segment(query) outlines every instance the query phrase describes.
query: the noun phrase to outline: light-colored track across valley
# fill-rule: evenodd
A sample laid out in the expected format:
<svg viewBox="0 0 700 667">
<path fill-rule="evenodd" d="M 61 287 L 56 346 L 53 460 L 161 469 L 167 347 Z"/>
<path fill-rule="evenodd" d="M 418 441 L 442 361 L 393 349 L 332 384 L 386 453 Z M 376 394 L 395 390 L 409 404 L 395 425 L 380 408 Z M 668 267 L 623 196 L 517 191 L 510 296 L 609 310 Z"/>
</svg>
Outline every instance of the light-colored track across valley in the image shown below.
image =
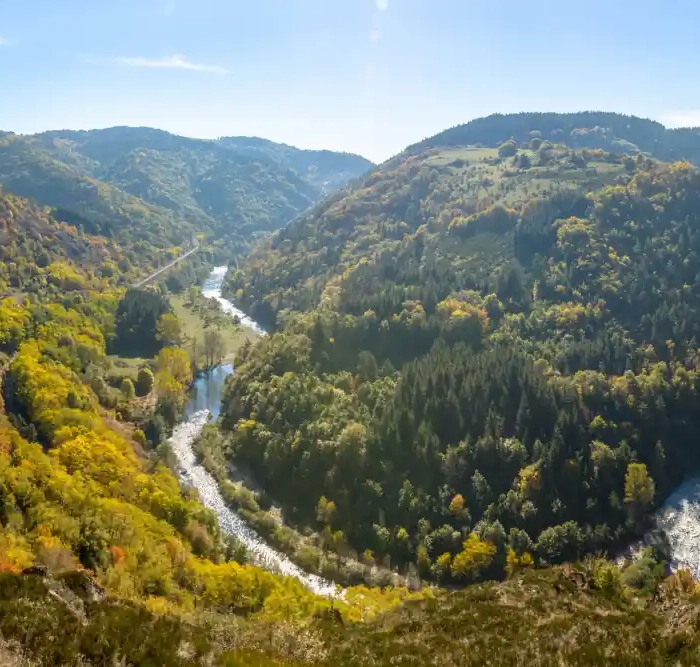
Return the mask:
<svg viewBox="0 0 700 667">
<path fill-rule="evenodd" d="M 169 263 L 151 274 L 147 277 L 133 285 L 135 287 L 140 287 L 148 283 L 161 274 L 187 258 L 199 249 L 199 242 L 195 240 L 195 246 Z"/>
</svg>

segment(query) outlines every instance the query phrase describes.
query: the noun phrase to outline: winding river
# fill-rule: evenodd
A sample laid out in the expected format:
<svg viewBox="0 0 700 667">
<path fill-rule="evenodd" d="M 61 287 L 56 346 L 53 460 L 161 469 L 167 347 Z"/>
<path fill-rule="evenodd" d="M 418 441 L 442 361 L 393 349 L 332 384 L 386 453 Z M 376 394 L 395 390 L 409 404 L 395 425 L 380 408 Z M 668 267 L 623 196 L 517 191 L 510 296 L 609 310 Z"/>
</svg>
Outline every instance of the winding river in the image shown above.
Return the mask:
<svg viewBox="0 0 700 667">
<path fill-rule="evenodd" d="M 245 545 L 252 562 L 266 569 L 297 578 L 309 589 L 321 595 L 336 596 L 340 594 L 340 587 L 325 579 L 305 572 L 284 555 L 271 547 L 234 512 L 226 505 L 212 476 L 196 462 L 191 446 L 209 419 L 218 417 L 225 380 L 233 371 L 232 365 L 221 365 L 197 378 L 185 412 L 185 420 L 176 427 L 169 442 L 179 462 L 181 481 L 197 489 L 202 503 L 215 513 L 223 530 L 232 535 Z M 694 478 L 680 486 L 669 498 L 657 518 L 657 526 L 666 532 L 671 552 L 670 564 L 672 570 L 689 569 L 696 579 L 700 579 L 700 478 Z M 203 286 L 203 295 L 217 301 L 225 313 L 238 317 L 241 323 L 261 335 L 266 335 L 265 330 L 221 295 L 221 290 L 227 267 L 214 268 Z"/>
<path fill-rule="evenodd" d="M 339 586 L 316 575 L 306 573 L 283 554 L 272 548 L 233 511 L 227 506 L 214 479 L 202 466 L 197 464 L 192 445 L 208 420 L 219 417 L 222 395 L 226 378 L 233 373 L 233 365 L 228 364 L 217 367 L 206 373 L 201 374 L 196 380 L 188 403 L 185 409 L 185 420 L 177 425 L 169 442 L 178 460 L 180 480 L 183 484 L 194 487 L 198 492 L 201 503 L 215 513 L 223 531 L 236 537 L 246 547 L 250 561 L 265 569 L 296 578 L 309 589 L 318 594 L 328 596 L 338 596 L 341 590 Z M 215 267 L 203 287 L 203 293 L 206 297 L 215 299 L 226 313 L 238 317 L 242 325 L 252 329 L 261 335 L 266 335 L 261 327 L 220 294 L 227 267 Z"/>
<path fill-rule="evenodd" d="M 233 317 L 237 317 L 242 325 L 251 329 L 260 335 L 266 335 L 266 333 L 260 325 L 222 296 L 221 291 L 222 286 L 227 270 L 227 266 L 215 267 L 202 287 L 202 292 L 205 297 L 215 299 L 218 303 L 223 311 Z"/>
<path fill-rule="evenodd" d="M 700 579 L 700 478 L 694 477 L 679 486 L 667 499 L 664 506 L 658 514 L 656 520 L 657 526 L 665 532 L 670 550 L 670 568 L 674 571 L 681 569 L 689 570 L 696 580 Z"/>
</svg>

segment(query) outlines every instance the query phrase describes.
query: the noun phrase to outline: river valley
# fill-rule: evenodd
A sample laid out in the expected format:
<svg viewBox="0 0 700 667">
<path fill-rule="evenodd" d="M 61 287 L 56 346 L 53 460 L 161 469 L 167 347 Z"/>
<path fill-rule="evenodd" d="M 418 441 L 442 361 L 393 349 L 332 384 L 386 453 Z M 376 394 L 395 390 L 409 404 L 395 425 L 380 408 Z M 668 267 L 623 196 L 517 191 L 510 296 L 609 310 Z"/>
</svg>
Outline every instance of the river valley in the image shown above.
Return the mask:
<svg viewBox="0 0 700 667">
<path fill-rule="evenodd" d="M 219 416 L 222 394 L 226 379 L 234 370 L 232 364 L 223 364 L 201 375 L 195 382 L 185 413 L 185 420 L 175 428 L 170 443 L 179 463 L 181 481 L 197 489 L 202 503 L 215 513 L 223 530 L 232 535 L 245 545 L 252 562 L 264 568 L 297 578 L 308 588 L 319 594 L 333 596 L 340 590 L 337 585 L 320 577 L 305 572 L 283 554 L 272 548 L 233 511 L 227 506 L 214 479 L 204 468 L 196 463 L 192 445 L 208 421 Z M 682 485 L 669 497 L 657 516 L 657 525 L 666 532 L 671 550 L 670 559 L 671 570 L 689 569 L 696 578 L 700 578 L 700 479 L 693 478 Z M 222 295 L 221 290 L 227 267 L 216 267 L 203 285 L 203 295 L 215 299 L 227 314 L 238 317 L 241 325 L 251 329 L 260 335 L 267 335 L 261 327 Z"/>
<path fill-rule="evenodd" d="M 232 535 L 246 547 L 250 561 L 266 569 L 296 578 L 315 593 L 327 596 L 339 595 L 339 586 L 316 575 L 306 573 L 283 554 L 272 548 L 233 511 L 227 506 L 214 479 L 202 466 L 197 464 L 192 445 L 208 421 L 218 417 L 226 378 L 233 372 L 232 364 L 224 364 L 200 375 L 195 382 L 185 412 L 185 420 L 176 427 L 169 442 L 178 460 L 181 483 L 196 488 L 203 505 L 215 513 L 223 531 Z M 261 335 L 265 335 L 263 329 L 220 294 L 227 267 L 217 267 L 212 271 L 203 288 L 203 293 L 206 297 L 215 299 L 226 313 L 238 317 L 242 325 L 252 329 Z"/>
</svg>

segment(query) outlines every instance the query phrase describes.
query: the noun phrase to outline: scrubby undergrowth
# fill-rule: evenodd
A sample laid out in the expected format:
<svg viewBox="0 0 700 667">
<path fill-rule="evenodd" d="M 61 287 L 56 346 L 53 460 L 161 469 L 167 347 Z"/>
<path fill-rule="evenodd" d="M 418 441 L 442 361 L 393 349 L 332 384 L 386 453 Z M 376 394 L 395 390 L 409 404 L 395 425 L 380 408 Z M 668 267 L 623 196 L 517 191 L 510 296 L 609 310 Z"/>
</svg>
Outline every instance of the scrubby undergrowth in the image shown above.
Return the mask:
<svg viewBox="0 0 700 667">
<path fill-rule="evenodd" d="M 625 573 L 601 560 L 579 566 L 526 572 L 505 582 L 478 584 L 454 593 L 445 592 L 430 600 L 412 601 L 369 622 L 345 623 L 338 614 L 326 613 L 297 621 L 244 619 L 238 616 L 196 612 L 184 615 L 154 614 L 142 606 L 106 597 L 85 575 L 71 574 L 56 578 L 39 575 L 0 575 L 0 657 L 5 665 L 227 665 L 268 667 L 274 665 L 455 665 L 466 666 L 491 665 L 566 666 L 589 665 L 695 665 L 700 661 L 700 642 L 696 631 L 700 618 L 700 605 L 693 580 L 682 573 L 668 578 L 651 592 L 625 586 Z"/>
</svg>

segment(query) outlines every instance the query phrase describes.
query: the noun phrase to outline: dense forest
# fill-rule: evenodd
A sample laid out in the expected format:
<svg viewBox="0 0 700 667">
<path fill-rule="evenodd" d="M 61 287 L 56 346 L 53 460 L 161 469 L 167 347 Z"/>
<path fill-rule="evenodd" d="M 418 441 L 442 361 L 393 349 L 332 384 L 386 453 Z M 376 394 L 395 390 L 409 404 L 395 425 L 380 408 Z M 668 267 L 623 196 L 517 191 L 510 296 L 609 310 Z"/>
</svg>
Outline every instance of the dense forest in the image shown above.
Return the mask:
<svg viewBox="0 0 700 667">
<path fill-rule="evenodd" d="M 263 624 L 308 622 L 316 614 L 335 613 L 350 621 L 370 617 L 420 593 L 356 589 L 335 603 L 310 593 L 296 580 L 275 575 L 248 564 L 245 549 L 220 529 L 214 514 L 199 503 L 195 491 L 180 487 L 166 439 L 179 415 L 199 363 L 163 285 L 136 289 L 123 283 L 131 274 L 118 271 L 124 252 L 115 242 L 86 236 L 23 198 L 5 193 L 0 200 L 3 259 L 2 285 L 5 293 L 0 300 L 0 584 L 0 649 L 12 651 L 6 640 L 18 639 L 25 648 L 43 652 L 41 659 L 71 665 L 79 656 L 72 642 L 43 636 L 55 621 L 96 616 L 135 631 L 152 616 L 157 632 L 164 631 L 179 619 L 199 614 L 202 626 L 214 621 L 234 637 L 236 618 L 255 617 Z M 109 645 L 123 656 L 129 651 L 114 627 L 102 648 L 94 646 L 82 655 L 96 660 Z M 142 356 L 134 378 L 116 373 L 137 351 Z M 35 593 L 48 595 L 47 584 L 53 592 L 45 602 L 58 608 L 37 616 Z M 199 298 L 196 287 L 187 298 L 194 302 Z M 104 607 L 90 606 L 107 598 Z M 204 316 L 199 326 L 207 330 Z"/>
<path fill-rule="evenodd" d="M 244 353 L 224 399 L 225 455 L 251 472 L 293 521 L 326 532 L 328 547 L 443 581 L 466 582 L 503 575 L 516 563 L 558 564 L 588 553 L 614 553 L 647 529 L 649 516 L 669 491 L 700 464 L 694 444 L 700 434 L 697 415 L 699 310 L 700 174 L 687 162 L 667 164 L 640 153 L 633 155 L 546 141 L 532 130 L 525 142 L 509 137 L 511 118 L 500 131 L 507 139 L 497 147 L 432 149 L 371 174 L 347 196 L 332 198 L 312 215 L 281 231 L 230 278 L 230 292 L 278 332 Z"/>
<path fill-rule="evenodd" d="M 374 165 L 359 156 L 322 151 L 306 151 L 253 138 L 235 138 L 210 141 L 191 139 L 152 129 L 123 127 L 82 132 L 56 131 L 27 136 L 5 133 L 0 136 L 0 183 L 13 193 L 31 198 L 53 209 L 54 216 L 88 233 L 117 239 L 123 245 L 140 243 L 163 249 L 189 242 L 192 235 L 202 234 L 229 259 L 232 254 L 243 252 L 255 234 L 277 230 L 327 194 L 366 172 Z"/>
<path fill-rule="evenodd" d="M 100 180 L 90 209 L 43 201 L 44 184 L 36 190 L 37 203 L 3 190 L 0 198 L 0 664 L 14 665 L 418 665 L 543 665 L 692 665 L 700 661 L 698 585 L 684 570 L 667 577 L 663 539 L 620 565 L 607 558 L 649 529 L 651 514 L 675 485 L 698 467 L 699 326 L 700 174 L 689 162 L 669 162 L 601 114 L 588 119 L 638 147 L 569 138 L 568 122 L 583 136 L 582 118 L 532 116 L 521 133 L 519 116 L 467 139 L 429 140 L 315 205 L 312 211 L 265 241 L 228 278 L 227 293 L 271 329 L 269 337 L 246 337 L 196 287 L 209 267 L 215 243 L 149 285 L 137 286 L 143 277 L 182 251 L 177 222 L 184 209 L 148 202 L 143 218 L 128 212 L 130 189 Z M 360 563 L 379 583 L 393 569 L 408 586 L 349 586 L 336 598 L 318 597 L 295 580 L 256 568 L 189 487 L 180 485 L 168 437 L 181 415 L 194 375 L 237 349 L 236 373 L 228 380 L 220 423 L 209 425 L 195 450 L 221 481 L 236 473 L 255 488 L 235 487 L 253 508 L 278 508 L 286 525 L 270 524 L 274 545 L 283 547 L 292 527 L 349 571 L 337 579 L 356 583 L 348 563 Z M 74 174 L 116 164 L 148 138 L 160 161 L 181 149 L 181 138 L 155 131 L 118 129 L 104 133 L 52 133 L 32 138 L 2 137 L 19 164 L 34 150 L 74 186 Z M 332 177 L 320 175 L 326 156 L 256 140 L 227 137 L 211 144 L 292 170 L 308 187 L 336 189 L 361 163 L 346 155 Z M 256 171 L 242 159 L 223 188 L 238 188 L 239 174 Z M 308 569 L 322 569 L 317 552 L 308 550 Z M 125 203 L 121 223 L 105 201 Z"/>
<path fill-rule="evenodd" d="M 93 267 L 99 275 L 114 276 L 116 280 L 123 281 L 133 274 L 132 255 L 120 248 L 109 239 L 80 233 L 75 227 L 52 218 L 47 211 L 28 200 L 0 191 L 0 285 L 0 294 L 6 294 L 9 290 L 48 289 L 57 293 L 64 292 L 84 284 L 83 278 L 74 272 L 69 263 L 80 261 L 87 267 Z M 143 267 L 147 269 L 150 264 L 144 263 Z"/>
</svg>

